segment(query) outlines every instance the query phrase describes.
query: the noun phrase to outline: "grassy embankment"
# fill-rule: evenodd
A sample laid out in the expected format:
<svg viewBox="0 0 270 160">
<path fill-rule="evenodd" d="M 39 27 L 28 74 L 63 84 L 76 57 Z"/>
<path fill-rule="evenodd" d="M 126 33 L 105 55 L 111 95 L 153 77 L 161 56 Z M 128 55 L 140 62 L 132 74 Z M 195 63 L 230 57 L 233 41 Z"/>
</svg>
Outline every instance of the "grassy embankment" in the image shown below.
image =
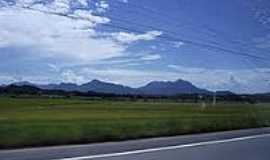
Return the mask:
<svg viewBox="0 0 270 160">
<path fill-rule="evenodd" d="M 107 141 L 121 140 L 148 137 L 165 136 L 216 131 L 237 129 L 270 126 L 270 104 L 219 104 L 215 107 L 210 106 L 202 109 L 199 104 L 189 104 L 162 102 L 131 102 L 109 101 L 92 101 L 71 99 L 21 98 L 14 98 L 0 97 L 0 148 L 6 148 L 32 146 L 37 146 L 67 144 L 83 143 Z"/>
</svg>

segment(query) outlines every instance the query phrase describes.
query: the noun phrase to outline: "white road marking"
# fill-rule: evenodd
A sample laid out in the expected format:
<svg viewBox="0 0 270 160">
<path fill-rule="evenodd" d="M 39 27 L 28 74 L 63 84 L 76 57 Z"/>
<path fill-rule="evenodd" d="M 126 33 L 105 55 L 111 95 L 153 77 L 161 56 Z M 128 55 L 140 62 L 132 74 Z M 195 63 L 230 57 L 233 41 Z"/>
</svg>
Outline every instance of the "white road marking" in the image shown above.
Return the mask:
<svg viewBox="0 0 270 160">
<path fill-rule="evenodd" d="M 154 148 L 139 150 L 130 151 L 115 153 L 106 154 L 94 155 L 85 156 L 69 158 L 57 159 L 60 160 L 84 160 L 91 159 L 104 158 L 122 156 L 136 154 L 148 153 L 153 152 L 169 150 L 181 149 L 190 147 L 194 147 L 207 145 L 211 145 L 223 143 L 234 142 L 247 140 L 259 138 L 268 137 L 270 136 L 270 134 L 261 134 L 263 135 L 258 135 L 242 137 L 229 139 L 212 141 L 202 142 L 187 144 L 174 146 L 162 147 L 158 148 Z"/>
</svg>

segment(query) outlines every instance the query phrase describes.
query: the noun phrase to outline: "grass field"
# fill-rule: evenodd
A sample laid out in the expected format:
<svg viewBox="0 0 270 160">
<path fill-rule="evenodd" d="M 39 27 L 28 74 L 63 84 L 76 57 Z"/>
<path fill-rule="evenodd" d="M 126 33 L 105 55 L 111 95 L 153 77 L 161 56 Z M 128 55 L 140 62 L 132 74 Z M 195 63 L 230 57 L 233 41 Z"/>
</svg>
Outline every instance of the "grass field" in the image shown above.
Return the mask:
<svg viewBox="0 0 270 160">
<path fill-rule="evenodd" d="M 204 109 L 198 104 L 190 104 L 162 102 L 134 102 L 114 101 L 67 99 L 25 98 L 16 98 L 0 97 L 0 148 L 6 148 L 34 146 L 69 144 L 110 141 L 160 136 L 167 136 L 185 134 L 237 129 L 270 126 L 270 104 L 218 104 L 214 107 L 209 106 Z"/>
</svg>

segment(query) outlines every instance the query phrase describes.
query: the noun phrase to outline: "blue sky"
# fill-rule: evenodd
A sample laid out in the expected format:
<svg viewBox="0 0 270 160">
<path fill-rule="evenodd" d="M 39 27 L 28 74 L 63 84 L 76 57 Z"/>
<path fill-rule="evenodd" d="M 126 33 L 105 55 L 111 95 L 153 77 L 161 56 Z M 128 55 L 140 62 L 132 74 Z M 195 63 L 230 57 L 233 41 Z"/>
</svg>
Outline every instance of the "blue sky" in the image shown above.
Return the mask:
<svg viewBox="0 0 270 160">
<path fill-rule="evenodd" d="M 231 90 L 235 92 L 270 92 L 270 2 L 266 0 L 198 0 L 194 1 L 186 0 L 79 0 L 0 0 L 0 83 L 11 83 L 17 81 L 29 81 L 37 83 L 58 83 L 63 82 L 84 83 L 96 79 L 123 84 L 135 87 L 141 86 L 153 80 L 171 80 L 182 79 L 190 81 L 200 87 L 212 90 Z"/>
</svg>

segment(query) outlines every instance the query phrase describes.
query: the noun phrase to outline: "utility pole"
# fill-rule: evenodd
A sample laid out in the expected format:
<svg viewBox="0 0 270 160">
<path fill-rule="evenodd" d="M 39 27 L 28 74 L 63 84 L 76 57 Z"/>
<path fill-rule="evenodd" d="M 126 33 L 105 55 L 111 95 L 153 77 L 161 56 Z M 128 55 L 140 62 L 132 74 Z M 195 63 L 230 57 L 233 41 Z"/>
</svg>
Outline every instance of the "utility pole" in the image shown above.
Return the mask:
<svg viewBox="0 0 270 160">
<path fill-rule="evenodd" d="M 213 99 L 212 106 L 216 106 L 216 100 L 217 102 L 216 97 L 217 99 L 216 94 L 216 90 L 213 94 Z"/>
<path fill-rule="evenodd" d="M 206 105 L 204 99 L 202 95 L 197 96 L 199 97 L 199 103 L 201 103 L 201 108 L 203 111 L 206 107 Z"/>
</svg>

